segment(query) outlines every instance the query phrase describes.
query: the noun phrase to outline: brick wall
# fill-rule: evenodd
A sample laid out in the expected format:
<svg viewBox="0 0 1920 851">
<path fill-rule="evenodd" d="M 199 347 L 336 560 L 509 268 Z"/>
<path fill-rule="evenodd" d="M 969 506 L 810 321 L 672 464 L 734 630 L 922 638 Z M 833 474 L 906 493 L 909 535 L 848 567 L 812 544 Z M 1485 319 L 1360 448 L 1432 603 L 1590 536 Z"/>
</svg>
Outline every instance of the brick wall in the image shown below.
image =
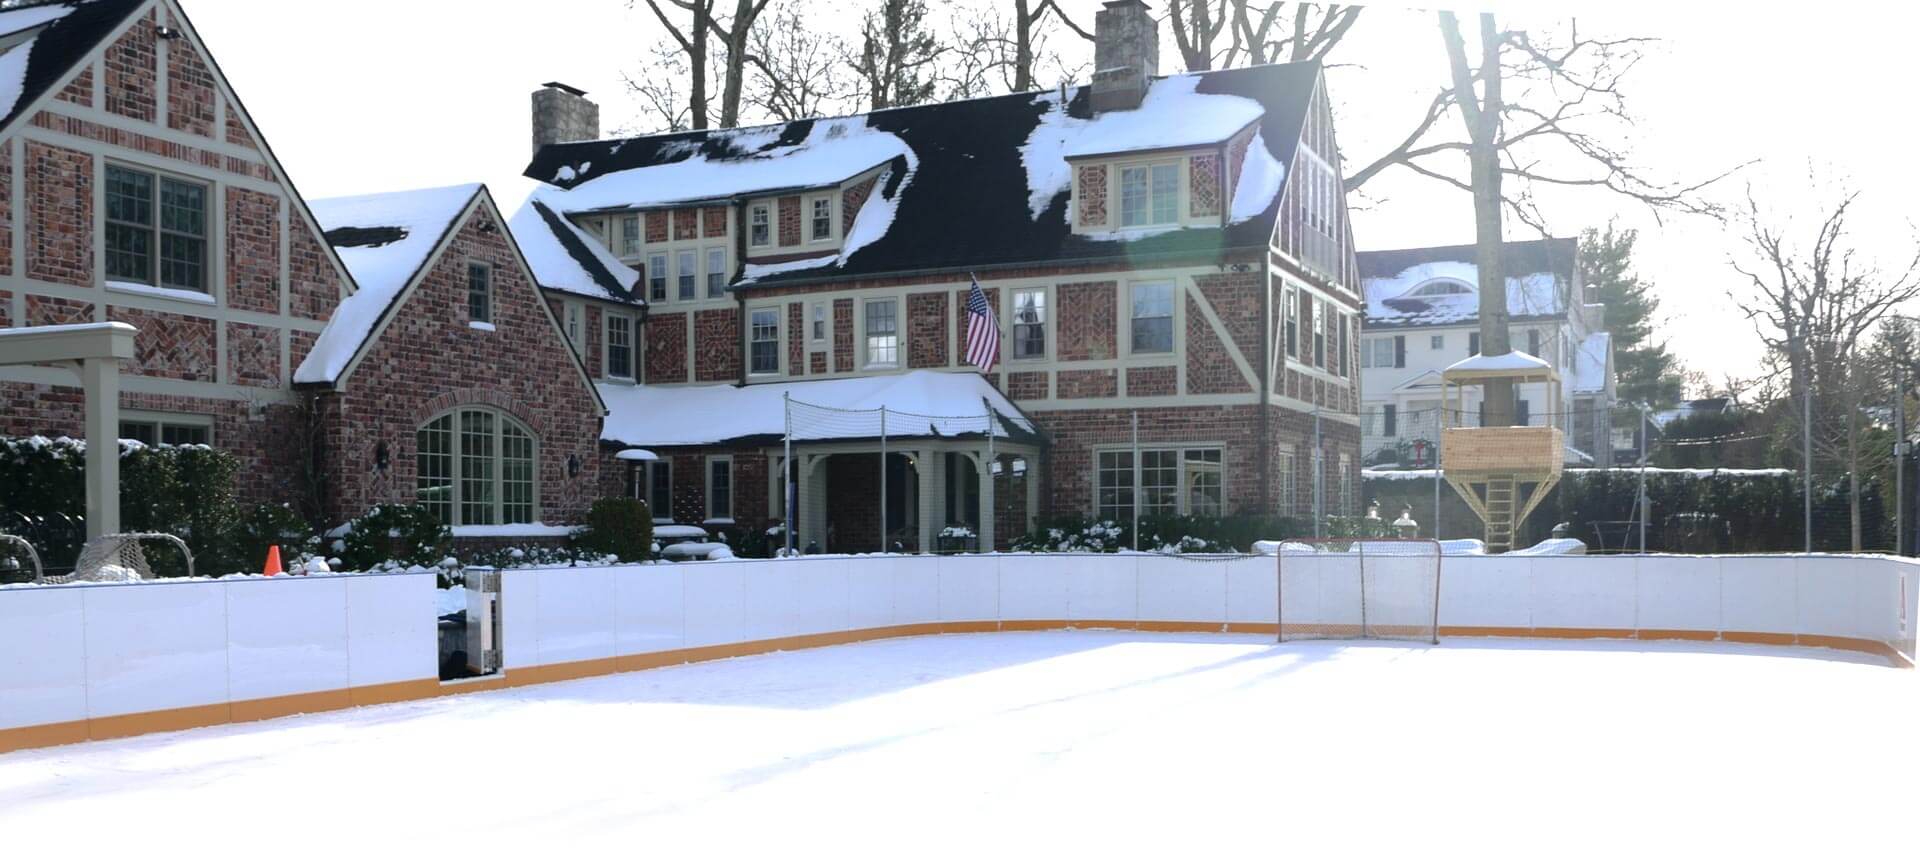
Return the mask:
<svg viewBox="0 0 1920 851">
<path fill-rule="evenodd" d="M 11 327 L 13 323 L 12 310 L 12 292 L 7 290 L 0 290 L 0 328 Z"/>
<path fill-rule="evenodd" d="M 1192 394 L 1249 392 L 1253 390 L 1231 357 L 1227 348 L 1198 309 L 1193 295 L 1188 293 L 1186 316 L 1186 372 L 1187 392 Z"/>
<path fill-rule="evenodd" d="M 674 240 L 693 240 L 698 238 L 700 229 L 699 210 L 695 209 L 678 209 L 672 211 L 672 228 Z"/>
<path fill-rule="evenodd" d="M 152 17 L 150 12 L 143 21 L 128 28 L 120 38 L 106 49 L 103 61 L 105 107 L 108 112 L 143 122 L 155 122 L 157 109 L 157 49 Z"/>
<path fill-rule="evenodd" d="M 876 184 L 878 176 L 857 183 L 843 190 L 841 202 L 842 224 L 841 231 L 843 235 L 850 232 L 859 211 L 869 197 Z"/>
<path fill-rule="evenodd" d="M 172 129 L 210 138 L 214 135 L 216 94 L 213 76 L 192 45 L 182 40 L 169 43 L 166 48 L 168 67 L 168 126 Z M 170 26 L 178 27 L 177 23 L 170 22 Z"/>
<path fill-rule="evenodd" d="M 908 294 L 905 299 L 908 360 L 909 368 L 939 368 L 949 365 L 947 346 L 948 337 L 946 328 L 948 295 L 944 292 Z"/>
<path fill-rule="evenodd" d="M 645 331 L 646 361 L 645 365 L 646 383 L 679 383 L 688 381 L 686 361 L 688 344 L 687 315 L 682 313 L 649 315 Z"/>
<path fill-rule="evenodd" d="M 1213 154 L 1196 154 L 1190 158 L 1189 195 L 1191 216 L 1218 216 L 1221 211 L 1220 174 L 1221 158 Z"/>
<path fill-rule="evenodd" d="M 1249 363 L 1258 363 L 1263 339 L 1261 318 L 1263 275 L 1257 272 L 1231 272 L 1195 276 L 1195 286 L 1205 298 L 1228 332 L 1230 339 Z"/>
<path fill-rule="evenodd" d="M 237 106 L 230 105 L 226 118 L 226 138 L 229 143 L 251 149 L 258 149 L 258 145 L 239 117 Z"/>
<path fill-rule="evenodd" d="M 1221 446 L 1224 451 L 1224 490 L 1228 513 L 1273 512 L 1292 514 L 1311 503 L 1310 455 L 1313 431 L 1312 415 L 1269 406 L 1270 442 L 1263 447 L 1260 438 L 1260 411 L 1255 405 L 1138 409 L 1140 440 L 1143 444 Z M 1048 456 L 1050 488 L 1043 488 L 1041 514 L 1091 514 L 1094 510 L 1094 464 L 1096 447 L 1124 449 L 1130 446 L 1133 409 L 1034 412 L 1033 417 L 1054 439 Z M 1354 456 L 1354 492 L 1358 500 L 1358 428 L 1324 419 L 1320 429 L 1328 460 L 1326 504 L 1331 512 L 1337 499 L 1337 462 L 1340 451 Z M 1280 451 L 1294 450 L 1299 507 L 1278 505 L 1283 490 L 1277 480 L 1271 480 L 1265 505 L 1261 498 L 1261 469 L 1276 470 Z"/>
<path fill-rule="evenodd" d="M 711 238 L 724 236 L 727 232 L 727 225 L 730 211 L 728 207 L 703 207 L 701 212 L 703 237 Z"/>
<path fill-rule="evenodd" d="M 55 96 L 59 100 L 76 104 L 85 107 L 93 107 L 93 93 L 94 69 L 90 66 L 84 70 Z"/>
<path fill-rule="evenodd" d="M 268 388 L 280 388 L 280 330 L 272 327 L 229 321 L 224 324 L 226 339 L 226 353 L 229 381 L 235 384 Z"/>
<path fill-rule="evenodd" d="M 1143 397 L 1175 395 L 1177 391 L 1177 367 L 1169 366 L 1158 367 L 1136 367 L 1127 369 L 1126 380 L 1126 392 L 1128 396 Z"/>
<path fill-rule="evenodd" d="M 26 298 L 26 325 L 33 326 L 89 323 L 95 321 L 96 315 L 91 302 L 27 293 Z"/>
<path fill-rule="evenodd" d="M 649 243 L 665 242 L 668 238 L 669 230 L 669 214 L 665 211 L 649 211 L 644 214 L 645 234 L 645 240 Z"/>
<path fill-rule="evenodd" d="M 738 308 L 728 308 L 696 311 L 694 315 L 695 337 L 695 381 L 738 381 L 741 375 L 742 353 Z"/>
<path fill-rule="evenodd" d="M 92 286 L 94 262 L 93 157 L 88 154 L 38 142 L 26 143 L 27 276 L 38 280 L 82 286 Z"/>
<path fill-rule="evenodd" d="M 523 276 L 502 224 L 483 208 L 462 224 L 445 254 L 397 310 L 386 332 L 371 344 L 361 367 L 346 380 L 326 421 L 326 464 L 334 480 L 328 512 L 335 518 L 354 516 L 378 500 L 413 501 L 416 470 L 415 444 L 418 427 L 456 405 L 482 405 L 504 410 L 531 428 L 539 440 L 535 464 L 540 520 L 551 522 L 577 519 L 599 491 L 598 413 L 591 390 L 576 372 L 564 338 L 551 327 L 538 292 Z M 493 332 L 471 329 L 466 320 L 466 279 L 469 260 L 493 266 Z M 390 468 L 377 471 L 372 459 L 383 442 L 390 452 Z M 569 455 L 579 458 L 580 476 L 567 476 Z M 478 229 L 482 220 L 494 226 L 491 234 Z"/>
<path fill-rule="evenodd" d="M 1118 395 L 1118 372 L 1116 368 L 1081 370 L 1059 370 L 1056 379 L 1059 399 L 1078 399 L 1111 398 Z"/>
<path fill-rule="evenodd" d="M 826 373 L 828 368 L 827 354 L 824 352 L 819 351 L 809 352 L 808 361 L 810 374 L 818 375 Z"/>
<path fill-rule="evenodd" d="M 779 245 L 783 247 L 800 245 L 801 241 L 801 199 L 797 196 L 784 196 L 778 200 L 778 235 Z"/>
<path fill-rule="evenodd" d="M 1062 361 L 1097 360 L 1111 359 L 1117 355 L 1117 284 L 1113 281 L 1061 284 L 1057 289 L 1059 302 L 1056 309 L 1054 326 L 1059 328 L 1058 359 Z"/>
<path fill-rule="evenodd" d="M 1228 147 L 1222 204 L 1231 208 L 1233 188 L 1237 186 L 1252 139 L 1252 131 L 1244 131 L 1241 135 L 1230 142 Z"/>
<path fill-rule="evenodd" d="M 606 376 L 602 360 L 602 346 L 604 326 L 601 309 L 588 303 L 583 310 L 583 319 L 584 327 L 582 331 L 585 347 L 583 358 L 589 375 L 597 379 Z"/>
<path fill-rule="evenodd" d="M 14 176 L 11 156 L 12 148 L 11 144 L 0 144 L 0 199 L 5 199 L 6 203 L 0 203 L 0 275 L 13 275 L 13 258 L 12 247 L 13 223 L 11 198 Z"/>
<path fill-rule="evenodd" d="M 1008 396 L 1015 401 L 1028 400 L 1045 400 L 1049 394 L 1049 375 L 1043 371 L 1027 371 L 1008 373 Z"/>
<path fill-rule="evenodd" d="M 854 369 L 854 334 L 853 311 L 854 301 L 850 299 L 836 299 L 833 303 L 833 338 L 834 372 L 846 372 Z"/>
<path fill-rule="evenodd" d="M 194 381 L 212 382 L 216 380 L 215 322 L 207 318 L 109 305 L 106 312 L 109 321 L 125 322 L 139 329 L 135 339 L 136 361 L 126 366 L 124 371 L 129 374 Z"/>
<path fill-rule="evenodd" d="M 226 191 L 227 207 L 227 302 L 230 307 L 266 313 L 277 313 L 279 309 L 279 199 L 273 196 L 229 186 Z M 310 300 L 317 294 L 309 292 L 306 297 Z"/>
<path fill-rule="evenodd" d="M 330 253 L 313 229 L 301 218 L 296 218 L 289 237 L 289 286 L 291 316 L 310 319 L 327 319 L 339 302 L 344 284 L 330 257 Z"/>
<path fill-rule="evenodd" d="M 1107 168 L 1103 165 L 1084 165 L 1075 167 L 1078 190 L 1076 199 L 1077 219 L 1080 226 L 1099 227 L 1107 225 Z"/>
</svg>

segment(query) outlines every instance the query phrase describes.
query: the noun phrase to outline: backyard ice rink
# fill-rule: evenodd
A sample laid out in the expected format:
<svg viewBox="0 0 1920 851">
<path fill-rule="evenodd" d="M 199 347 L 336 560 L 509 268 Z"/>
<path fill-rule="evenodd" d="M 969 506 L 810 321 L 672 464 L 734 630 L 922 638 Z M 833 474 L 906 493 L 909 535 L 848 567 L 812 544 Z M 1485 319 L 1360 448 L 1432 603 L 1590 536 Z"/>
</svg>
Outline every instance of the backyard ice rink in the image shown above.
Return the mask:
<svg viewBox="0 0 1920 851">
<path fill-rule="evenodd" d="M 1864 654 L 1680 642 L 1455 640 L 1440 645 L 1287 643 L 1256 637 L 1076 631 L 915 637 L 760 656 L 424 701 L 0 755 L 0 833 L 7 847 L 279 847 L 394 847 L 467 838 L 504 848 L 939 847 L 1388 847 L 1741 847 L 1912 848 L 1920 839 L 1915 780 L 1920 764 L 1920 676 Z"/>
</svg>

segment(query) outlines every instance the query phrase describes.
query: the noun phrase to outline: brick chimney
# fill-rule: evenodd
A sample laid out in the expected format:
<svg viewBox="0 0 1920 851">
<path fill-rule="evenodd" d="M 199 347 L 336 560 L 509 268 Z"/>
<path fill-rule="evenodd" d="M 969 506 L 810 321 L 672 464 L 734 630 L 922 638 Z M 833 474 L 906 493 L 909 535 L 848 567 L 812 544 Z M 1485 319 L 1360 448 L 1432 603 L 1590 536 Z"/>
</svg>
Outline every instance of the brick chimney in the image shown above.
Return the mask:
<svg viewBox="0 0 1920 851">
<path fill-rule="evenodd" d="M 584 97 L 585 91 L 557 82 L 548 82 L 540 89 L 532 93 L 532 143 L 535 154 L 545 145 L 568 142 L 598 140 L 600 133 L 598 105 Z"/>
<path fill-rule="evenodd" d="M 1132 109 L 1139 105 L 1152 78 L 1158 74 L 1159 58 L 1158 29 L 1145 3 L 1140 0 L 1109 0 L 1095 16 L 1095 66 L 1092 83 L 1092 107 L 1095 112 Z"/>
</svg>

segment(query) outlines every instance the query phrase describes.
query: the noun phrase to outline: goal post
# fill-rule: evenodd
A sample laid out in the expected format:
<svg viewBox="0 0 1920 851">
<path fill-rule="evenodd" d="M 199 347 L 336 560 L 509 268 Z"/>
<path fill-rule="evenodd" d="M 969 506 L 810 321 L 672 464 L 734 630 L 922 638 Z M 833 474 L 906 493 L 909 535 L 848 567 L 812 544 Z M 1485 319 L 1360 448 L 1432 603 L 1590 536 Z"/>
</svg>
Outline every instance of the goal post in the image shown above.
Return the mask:
<svg viewBox="0 0 1920 851">
<path fill-rule="evenodd" d="M 1309 538 L 1284 541 L 1278 549 L 1276 571 L 1277 641 L 1316 639 L 1415 640 L 1438 644 L 1439 593 L 1443 558 L 1439 541 L 1432 539 Z"/>
</svg>

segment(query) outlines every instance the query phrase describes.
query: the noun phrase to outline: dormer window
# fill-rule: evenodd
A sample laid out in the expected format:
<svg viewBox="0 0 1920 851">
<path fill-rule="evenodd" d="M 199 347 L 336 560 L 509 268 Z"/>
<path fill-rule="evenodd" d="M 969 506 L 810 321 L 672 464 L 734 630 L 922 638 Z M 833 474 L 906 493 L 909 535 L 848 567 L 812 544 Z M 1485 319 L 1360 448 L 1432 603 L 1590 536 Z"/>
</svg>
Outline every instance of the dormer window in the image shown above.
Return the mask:
<svg viewBox="0 0 1920 851">
<path fill-rule="evenodd" d="M 1407 293 L 1404 297 L 1420 297 L 1465 294 L 1470 294 L 1475 291 L 1460 281 L 1448 279 L 1437 279 L 1428 282 Z"/>
<path fill-rule="evenodd" d="M 755 204 L 750 210 L 750 245 L 754 247 L 763 247 L 771 244 L 771 232 L 770 228 L 771 208 L 769 204 Z"/>
<path fill-rule="evenodd" d="M 830 197 L 821 197 L 811 200 L 810 237 L 811 241 L 825 241 L 832 238 L 832 202 Z"/>
<path fill-rule="evenodd" d="M 1134 227 L 1173 224 L 1178 222 L 1179 182 L 1179 168 L 1174 162 L 1124 166 L 1120 169 L 1121 207 L 1121 227 Z"/>
</svg>

